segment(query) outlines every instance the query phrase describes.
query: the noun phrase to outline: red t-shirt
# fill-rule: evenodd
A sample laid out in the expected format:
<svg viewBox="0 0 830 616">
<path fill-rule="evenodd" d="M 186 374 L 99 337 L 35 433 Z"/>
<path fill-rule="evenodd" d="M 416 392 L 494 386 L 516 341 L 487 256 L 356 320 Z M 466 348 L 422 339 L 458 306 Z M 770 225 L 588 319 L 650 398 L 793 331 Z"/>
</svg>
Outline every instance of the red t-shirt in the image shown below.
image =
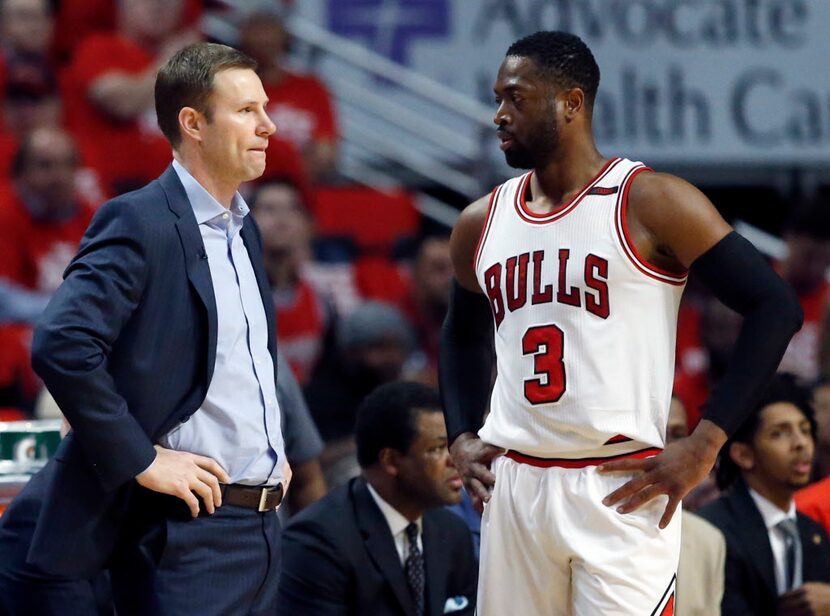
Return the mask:
<svg viewBox="0 0 830 616">
<path fill-rule="evenodd" d="M 303 386 L 308 380 L 321 352 L 327 324 L 322 302 L 314 289 L 308 282 L 301 280 L 291 298 L 275 296 L 277 323 L 277 335 L 281 352 L 283 353 L 299 383 Z"/>
<path fill-rule="evenodd" d="M 81 239 L 96 209 L 89 203 L 81 202 L 76 213 L 72 218 L 57 223 L 44 223 L 33 218 L 11 185 L 0 186 L 0 278 L 5 278 L 34 291 L 50 293 L 55 291 L 62 281 L 63 271 L 77 251 Z"/>
<path fill-rule="evenodd" d="M 61 284 L 63 272 L 76 252 L 81 239 L 94 213 L 94 207 L 82 202 L 73 218 L 56 223 L 42 223 L 33 218 L 10 185 L 3 185 L 0 189 L 0 277 L 35 291 L 51 293 Z M 0 386 L 8 386 L 15 382 L 30 396 L 35 396 L 39 382 L 31 369 L 30 362 L 31 329 L 27 325 L 17 324 L 0 326 Z"/>
<path fill-rule="evenodd" d="M 334 112 L 330 96 L 326 86 L 315 76 L 287 73 L 281 81 L 264 85 L 269 101 L 267 111 L 272 120 L 276 124 L 278 136 L 293 143 L 298 150 L 303 151 L 312 143 L 319 140 L 333 140 L 337 138 L 337 130 Z"/>
<path fill-rule="evenodd" d="M 77 46 L 86 38 L 93 33 L 114 31 L 116 27 L 117 15 L 117 3 L 112 0 L 65 0 L 60 2 L 56 16 L 53 38 L 53 45 L 54 51 L 58 58 L 65 60 L 72 57 Z M 182 17 L 182 27 L 194 25 L 200 18 L 203 11 L 203 0 L 186 0 Z"/>
<path fill-rule="evenodd" d="M 127 121 L 115 119 L 101 111 L 89 101 L 88 92 L 92 84 L 100 77 L 116 71 L 136 75 L 141 73 L 153 64 L 154 58 L 150 52 L 117 34 L 93 34 L 78 47 L 74 62 L 66 69 L 61 79 L 66 125 L 75 136 L 83 150 L 89 154 L 90 165 L 98 170 L 107 189 L 114 194 L 139 186 L 157 177 L 173 159 L 171 147 L 158 128 L 154 109 L 150 108 L 138 118 Z"/>
</svg>

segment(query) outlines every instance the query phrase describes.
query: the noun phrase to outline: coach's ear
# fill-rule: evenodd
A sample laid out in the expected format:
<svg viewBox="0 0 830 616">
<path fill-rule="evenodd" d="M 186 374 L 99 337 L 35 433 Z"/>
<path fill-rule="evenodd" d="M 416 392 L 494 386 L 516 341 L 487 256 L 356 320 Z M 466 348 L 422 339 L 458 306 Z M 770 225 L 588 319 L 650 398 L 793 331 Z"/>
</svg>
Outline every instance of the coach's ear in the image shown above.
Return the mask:
<svg viewBox="0 0 830 616">
<path fill-rule="evenodd" d="M 751 471 L 755 465 L 755 457 L 754 452 L 748 444 L 740 442 L 733 442 L 730 446 L 729 455 L 733 462 L 743 471 Z"/>
<path fill-rule="evenodd" d="M 180 109 L 178 116 L 179 127 L 183 138 L 187 136 L 199 142 L 202 142 L 201 129 L 206 121 L 204 114 L 191 107 L 184 107 Z"/>
</svg>

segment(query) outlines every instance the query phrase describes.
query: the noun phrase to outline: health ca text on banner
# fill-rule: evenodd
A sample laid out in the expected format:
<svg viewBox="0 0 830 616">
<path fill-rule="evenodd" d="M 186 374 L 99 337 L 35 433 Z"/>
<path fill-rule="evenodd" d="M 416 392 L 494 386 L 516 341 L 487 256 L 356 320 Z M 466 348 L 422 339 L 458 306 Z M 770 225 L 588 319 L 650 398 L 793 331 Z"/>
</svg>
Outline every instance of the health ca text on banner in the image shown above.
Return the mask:
<svg viewBox="0 0 830 616">
<path fill-rule="evenodd" d="M 619 151 L 648 160 L 700 163 L 734 162 L 820 165 L 830 162 L 830 35 L 830 1 L 800 0 L 320 0 L 298 3 L 299 13 L 470 96 L 486 102 L 492 101 L 491 84 L 506 47 L 516 38 L 540 29 L 564 29 L 580 35 L 593 50 L 602 70 L 602 81 L 595 111 L 595 129 L 604 151 Z"/>
</svg>

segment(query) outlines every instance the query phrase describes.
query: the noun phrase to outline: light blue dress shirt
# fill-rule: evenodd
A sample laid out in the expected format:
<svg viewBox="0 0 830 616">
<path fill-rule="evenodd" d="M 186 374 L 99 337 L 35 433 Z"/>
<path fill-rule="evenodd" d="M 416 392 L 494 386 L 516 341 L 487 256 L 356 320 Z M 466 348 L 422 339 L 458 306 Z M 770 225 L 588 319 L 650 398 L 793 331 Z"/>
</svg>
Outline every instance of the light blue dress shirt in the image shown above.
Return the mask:
<svg viewBox="0 0 830 616">
<path fill-rule="evenodd" d="M 206 397 L 198 411 L 163 437 L 160 442 L 161 446 L 211 457 L 229 473 L 232 483 L 251 485 L 276 485 L 289 478 L 280 423 L 281 415 L 276 393 L 273 362 L 268 347 L 267 323 L 264 307 L 250 259 L 240 232 L 249 209 L 239 193 L 235 193 L 229 210 L 225 208 L 178 162 L 174 161 L 173 166 L 181 181 L 194 212 L 205 247 L 215 296 L 218 321 L 216 361 Z"/>
</svg>

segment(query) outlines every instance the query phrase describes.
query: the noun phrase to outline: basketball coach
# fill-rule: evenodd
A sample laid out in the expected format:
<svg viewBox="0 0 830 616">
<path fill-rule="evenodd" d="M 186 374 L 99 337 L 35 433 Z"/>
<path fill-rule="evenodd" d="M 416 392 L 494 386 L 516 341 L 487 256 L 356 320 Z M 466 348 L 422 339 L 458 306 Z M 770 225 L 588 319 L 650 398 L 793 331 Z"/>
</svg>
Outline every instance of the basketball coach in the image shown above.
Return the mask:
<svg viewBox="0 0 830 616">
<path fill-rule="evenodd" d="M 85 578 L 109 566 L 118 614 L 274 614 L 281 534 L 276 512 L 291 476 L 284 455 L 276 393 L 274 311 L 263 266 L 259 233 L 237 188 L 241 182 L 259 177 L 264 172 L 268 139 L 276 128 L 265 113 L 266 98 L 252 59 L 227 46 L 202 43 L 183 48 L 160 69 L 154 86 L 158 124 L 172 145 L 174 161 L 158 179 L 139 190 L 108 201 L 97 213 L 34 334 L 33 365 L 73 427 L 58 450 L 28 560 L 51 573 Z"/>
</svg>

